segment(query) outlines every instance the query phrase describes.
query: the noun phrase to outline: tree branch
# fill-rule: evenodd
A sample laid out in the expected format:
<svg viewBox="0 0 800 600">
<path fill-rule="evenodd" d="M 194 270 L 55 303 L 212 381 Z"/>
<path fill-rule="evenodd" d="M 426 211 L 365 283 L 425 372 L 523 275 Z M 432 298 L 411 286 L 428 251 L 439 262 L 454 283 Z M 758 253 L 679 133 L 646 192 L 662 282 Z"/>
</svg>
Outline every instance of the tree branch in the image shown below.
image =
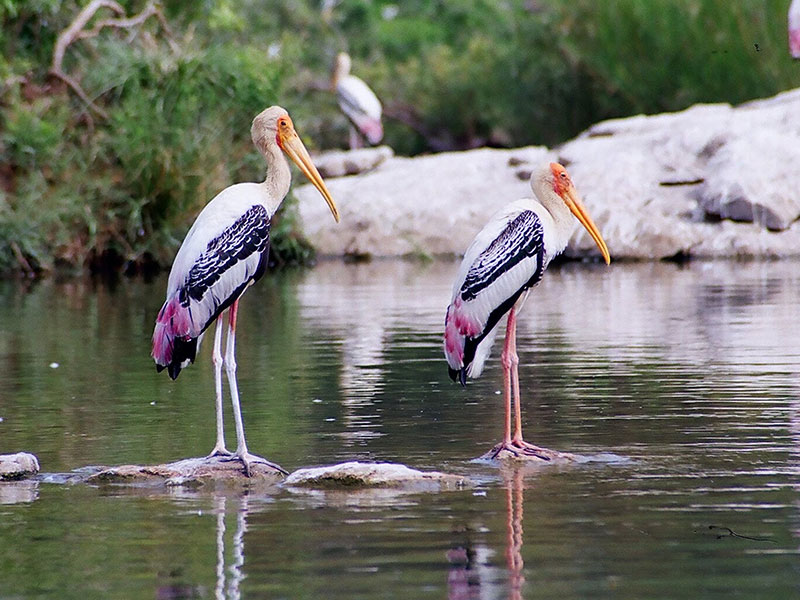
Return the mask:
<svg viewBox="0 0 800 600">
<path fill-rule="evenodd" d="M 155 16 L 165 31 L 169 40 L 171 49 L 176 50 L 172 35 L 162 11 L 155 0 L 151 0 L 140 13 L 129 17 L 125 17 L 125 10 L 121 5 L 113 0 L 91 0 L 78 14 L 68 27 L 59 34 L 54 48 L 52 61 L 49 74 L 61 80 L 96 114 L 106 120 L 109 115 L 89 97 L 75 78 L 69 76 L 63 69 L 63 62 L 68 47 L 77 41 L 95 37 L 105 28 L 120 29 L 131 29 L 139 26 L 150 17 Z M 98 21 L 91 29 L 87 29 L 88 23 L 100 9 L 110 9 L 117 17 Z"/>
</svg>

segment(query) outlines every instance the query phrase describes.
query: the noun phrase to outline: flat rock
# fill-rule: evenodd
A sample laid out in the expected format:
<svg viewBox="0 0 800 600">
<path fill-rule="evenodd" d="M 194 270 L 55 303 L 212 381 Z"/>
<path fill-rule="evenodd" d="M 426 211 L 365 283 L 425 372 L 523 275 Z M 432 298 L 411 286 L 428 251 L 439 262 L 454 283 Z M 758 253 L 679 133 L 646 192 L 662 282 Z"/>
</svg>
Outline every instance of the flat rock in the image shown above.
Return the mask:
<svg viewBox="0 0 800 600">
<path fill-rule="evenodd" d="M 525 454 L 517 452 L 513 452 L 505 448 L 498 450 L 496 446 L 480 457 L 480 461 L 495 461 L 503 463 L 538 464 L 542 465 L 553 464 L 562 464 L 566 462 L 575 462 L 580 459 L 577 455 L 570 453 L 562 452 L 545 448 L 538 448 L 536 454 Z"/>
<path fill-rule="evenodd" d="M 346 151 L 336 150 L 323 152 L 314 156 L 313 161 L 323 178 L 332 178 L 363 173 L 375 168 L 386 160 L 394 156 L 394 152 L 392 148 L 386 145 L 373 148 L 365 148 Z"/>
<path fill-rule="evenodd" d="M 277 483 L 283 479 L 283 474 L 270 466 L 259 463 L 251 463 L 251 477 L 246 476 L 241 463 L 237 461 L 224 460 L 219 457 L 202 457 L 185 459 L 171 463 L 158 465 L 124 465 L 113 467 L 105 467 L 88 475 L 86 479 L 86 483 L 138 483 L 161 484 L 172 486 L 195 486 L 210 483 Z"/>
<path fill-rule="evenodd" d="M 460 255 L 497 207 L 532 193 L 526 178 L 536 165 L 555 159 L 566 164 L 589 211 L 606 239 L 613 259 L 659 259 L 673 257 L 749 257 L 772 258 L 800 256 L 800 89 L 735 107 L 727 104 L 696 105 L 679 112 L 602 121 L 555 150 L 539 146 L 511 150 L 481 149 L 408 158 L 390 157 L 365 174 L 330 179 L 327 183 L 341 211 L 341 224 L 335 225 L 312 185 L 297 186 L 301 227 L 322 256 L 391 257 L 409 255 Z M 600 257 L 593 241 L 577 223 L 565 253 L 572 258 Z"/>
<path fill-rule="evenodd" d="M 391 463 L 368 463 L 352 461 L 334 465 L 300 469 L 290 474 L 285 480 L 284 485 L 331 490 L 361 489 L 368 488 L 398 488 L 420 490 L 434 490 L 459 489 L 471 486 L 471 481 L 466 477 L 434 471 L 426 472 L 413 469 L 401 464 Z"/>
<path fill-rule="evenodd" d="M 34 474 L 38 473 L 40 469 L 37 457 L 31 453 L 23 452 L 12 454 L 0 455 L 0 481 L 14 480 L 23 479 Z"/>
</svg>

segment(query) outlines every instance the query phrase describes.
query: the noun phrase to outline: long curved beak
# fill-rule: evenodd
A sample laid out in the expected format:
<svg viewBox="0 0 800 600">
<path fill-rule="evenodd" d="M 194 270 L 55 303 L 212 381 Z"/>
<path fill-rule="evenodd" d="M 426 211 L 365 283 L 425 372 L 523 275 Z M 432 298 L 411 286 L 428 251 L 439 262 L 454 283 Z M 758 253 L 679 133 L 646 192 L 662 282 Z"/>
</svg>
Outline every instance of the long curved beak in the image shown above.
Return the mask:
<svg viewBox="0 0 800 600">
<path fill-rule="evenodd" d="M 281 147 L 285 152 L 319 191 L 328 205 L 336 222 L 340 221 L 339 211 L 329 191 L 316 167 L 313 163 L 309 154 L 293 126 L 290 125 L 284 129 L 280 128 L 278 134 Z"/>
<path fill-rule="evenodd" d="M 589 215 L 575 189 L 574 186 L 570 186 L 564 193 L 562 197 L 570 210 L 584 227 L 588 232 L 599 248 L 606 264 L 610 264 L 610 255 L 607 246 L 598 229 Z"/>
</svg>

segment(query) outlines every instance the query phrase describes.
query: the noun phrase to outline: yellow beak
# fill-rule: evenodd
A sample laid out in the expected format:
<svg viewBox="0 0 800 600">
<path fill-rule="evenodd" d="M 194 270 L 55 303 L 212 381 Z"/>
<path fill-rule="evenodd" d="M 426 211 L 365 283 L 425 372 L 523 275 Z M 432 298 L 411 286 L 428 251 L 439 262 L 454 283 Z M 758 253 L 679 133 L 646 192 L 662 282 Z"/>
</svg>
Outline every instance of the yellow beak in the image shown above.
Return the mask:
<svg viewBox="0 0 800 600">
<path fill-rule="evenodd" d="M 589 233 L 599 248 L 606 264 L 610 264 L 610 255 L 607 246 L 598 229 L 589 215 L 575 189 L 574 186 L 570 186 L 564 193 L 562 197 L 570 210 Z"/>
<path fill-rule="evenodd" d="M 282 149 L 297 165 L 304 174 L 319 191 L 328 205 L 336 222 L 340 221 L 339 213 L 336 205 L 318 170 L 314 165 L 308 152 L 290 121 L 284 126 L 278 128 L 278 136 L 280 143 Z"/>
</svg>

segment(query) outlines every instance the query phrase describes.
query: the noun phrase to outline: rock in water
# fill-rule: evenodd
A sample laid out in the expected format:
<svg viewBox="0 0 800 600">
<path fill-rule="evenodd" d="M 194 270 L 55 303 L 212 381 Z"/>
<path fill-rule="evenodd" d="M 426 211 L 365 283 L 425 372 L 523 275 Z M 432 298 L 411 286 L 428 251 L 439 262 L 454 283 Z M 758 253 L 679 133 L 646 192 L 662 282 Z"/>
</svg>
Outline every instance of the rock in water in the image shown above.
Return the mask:
<svg viewBox="0 0 800 600">
<path fill-rule="evenodd" d="M 172 486 L 197 486 L 202 484 L 219 482 L 228 483 L 276 483 L 283 479 L 283 474 L 267 465 L 260 463 L 251 463 L 251 477 L 245 475 L 241 462 L 234 460 L 226 460 L 219 457 L 202 457 L 185 459 L 171 463 L 158 465 L 125 465 L 105 468 L 88 476 L 87 483 L 141 483 L 162 484 Z"/>
<path fill-rule="evenodd" d="M 37 457 L 31 453 L 23 452 L 12 454 L 0 455 L 0 481 L 7 480 L 15 480 L 22 479 L 34 474 L 38 473 L 40 469 Z"/>
<path fill-rule="evenodd" d="M 413 469 L 401 464 L 391 463 L 368 463 L 353 461 L 329 466 L 299 469 L 288 476 L 285 481 L 286 486 L 298 486 L 322 489 L 404 488 L 433 490 L 458 489 L 471 486 L 470 480 L 465 477 L 439 472 L 425 472 Z"/>
<path fill-rule="evenodd" d="M 561 464 L 567 462 L 574 462 L 578 460 L 578 456 L 574 454 L 552 450 L 545 448 L 539 448 L 536 455 L 532 455 L 520 453 L 515 453 L 505 448 L 498 451 L 499 444 L 481 456 L 479 460 L 484 461 L 498 461 L 503 463 L 508 462 L 531 464 Z"/>
</svg>

